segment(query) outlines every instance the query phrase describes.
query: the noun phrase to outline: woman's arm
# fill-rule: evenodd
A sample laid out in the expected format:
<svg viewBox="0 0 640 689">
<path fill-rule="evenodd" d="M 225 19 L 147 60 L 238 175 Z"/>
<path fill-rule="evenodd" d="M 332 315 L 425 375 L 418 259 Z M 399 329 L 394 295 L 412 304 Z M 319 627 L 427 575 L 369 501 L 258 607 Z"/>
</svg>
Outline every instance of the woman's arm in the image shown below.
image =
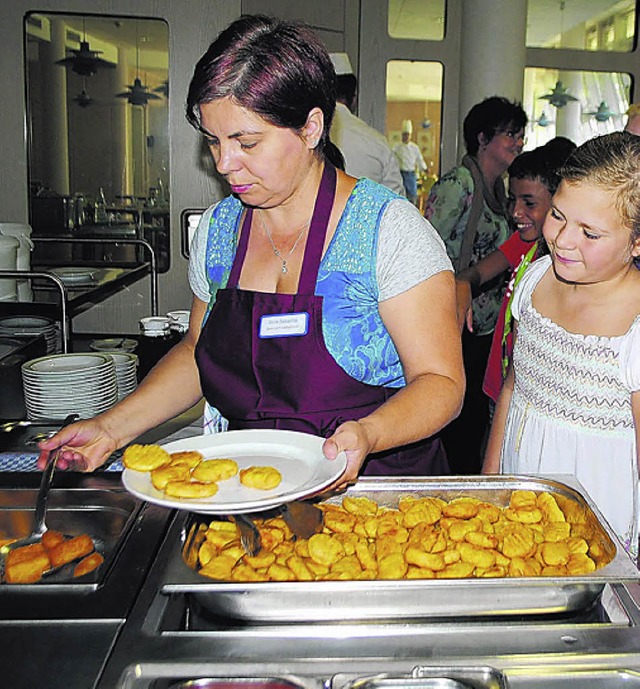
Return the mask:
<svg viewBox="0 0 640 689">
<path fill-rule="evenodd" d="M 464 393 L 464 377 L 460 339 L 455 316 L 455 294 L 453 273 L 443 270 L 405 292 L 379 303 L 380 314 L 397 350 L 402 364 L 407 385 L 372 413 L 356 422 L 348 422 L 339 427 L 334 435 L 324 443 L 326 457 L 333 458 L 341 451 L 347 451 L 348 467 L 340 482 L 340 486 L 355 479 L 362 464 L 369 453 L 382 451 L 431 436 L 442 428 L 459 413 Z"/>
<path fill-rule="evenodd" d="M 510 267 L 508 258 L 498 249 L 490 253 L 477 263 L 462 271 L 456 276 L 456 302 L 459 327 L 462 331 L 466 320 L 467 328 L 472 332 L 472 315 L 471 306 L 473 298 L 479 294 L 481 286 L 499 275 Z"/>
<path fill-rule="evenodd" d="M 194 297 L 191 311 L 189 329 L 182 341 L 173 347 L 147 375 L 136 390 L 111 409 L 91 419 L 72 424 L 40 444 L 42 452 L 38 462 L 39 467 L 43 467 L 50 452 L 62 446 L 68 446 L 59 454 L 58 465 L 63 469 L 71 466 L 88 472 L 103 464 L 112 452 L 124 446 L 146 431 L 176 416 L 192 406 L 201 399 L 202 393 L 194 353 L 207 305 L 199 299 Z"/>
</svg>

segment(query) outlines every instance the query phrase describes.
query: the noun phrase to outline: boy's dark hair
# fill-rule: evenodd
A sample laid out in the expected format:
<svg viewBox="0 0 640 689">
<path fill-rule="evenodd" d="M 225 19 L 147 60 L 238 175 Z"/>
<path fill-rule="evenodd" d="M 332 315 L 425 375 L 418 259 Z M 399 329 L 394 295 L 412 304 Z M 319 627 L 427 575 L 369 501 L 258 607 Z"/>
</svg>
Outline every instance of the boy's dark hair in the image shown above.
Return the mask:
<svg viewBox="0 0 640 689">
<path fill-rule="evenodd" d="M 560 169 L 572 151 L 576 148 L 576 144 L 564 137 L 555 137 L 546 144 L 531 151 L 524 152 L 516 158 L 508 169 L 509 177 L 515 179 L 523 179 L 538 180 L 546 186 L 550 194 L 554 194 L 561 180 Z"/>
</svg>

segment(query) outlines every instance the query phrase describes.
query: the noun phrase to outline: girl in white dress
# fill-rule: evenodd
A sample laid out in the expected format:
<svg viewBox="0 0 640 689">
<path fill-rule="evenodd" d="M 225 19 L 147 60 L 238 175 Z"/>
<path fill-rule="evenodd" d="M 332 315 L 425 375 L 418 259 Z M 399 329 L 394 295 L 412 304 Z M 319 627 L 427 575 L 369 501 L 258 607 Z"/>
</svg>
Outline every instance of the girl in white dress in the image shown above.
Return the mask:
<svg viewBox="0 0 640 689">
<path fill-rule="evenodd" d="M 623 131 L 588 140 L 570 156 L 561 172 L 563 177 L 542 230 L 551 254 L 532 263 L 515 291 L 512 310 L 517 326 L 513 363 L 498 401 L 482 473 L 544 474 L 572 474 L 580 481 L 632 556 L 638 553 L 638 483 L 640 420 L 640 271 L 636 264 L 640 255 L 640 138 Z"/>
</svg>

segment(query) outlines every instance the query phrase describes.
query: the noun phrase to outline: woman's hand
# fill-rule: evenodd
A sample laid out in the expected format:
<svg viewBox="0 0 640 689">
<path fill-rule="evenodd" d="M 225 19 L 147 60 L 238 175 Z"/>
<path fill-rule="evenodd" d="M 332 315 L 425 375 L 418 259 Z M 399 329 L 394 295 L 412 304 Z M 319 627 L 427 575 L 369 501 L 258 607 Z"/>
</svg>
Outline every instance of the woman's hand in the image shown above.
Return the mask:
<svg viewBox="0 0 640 689">
<path fill-rule="evenodd" d="M 469 332 L 473 332 L 472 288 L 471 283 L 464 279 L 456 278 L 456 306 L 458 326 L 462 333 L 466 323 Z"/>
<path fill-rule="evenodd" d="M 334 490 L 344 488 L 355 481 L 366 458 L 373 448 L 374 444 L 370 438 L 364 423 L 356 421 L 348 421 L 338 427 L 334 434 L 323 443 L 323 451 L 328 460 L 334 460 L 340 452 L 345 452 L 347 460 L 347 467 L 339 479 L 325 490 Z"/>
<path fill-rule="evenodd" d="M 101 466 L 118 447 L 118 442 L 110 433 L 99 417 L 74 423 L 62 429 L 50 438 L 39 443 L 41 452 L 37 462 L 38 469 L 44 469 L 50 453 L 63 447 L 58 458 L 56 468 L 88 472 L 92 471 Z"/>
</svg>

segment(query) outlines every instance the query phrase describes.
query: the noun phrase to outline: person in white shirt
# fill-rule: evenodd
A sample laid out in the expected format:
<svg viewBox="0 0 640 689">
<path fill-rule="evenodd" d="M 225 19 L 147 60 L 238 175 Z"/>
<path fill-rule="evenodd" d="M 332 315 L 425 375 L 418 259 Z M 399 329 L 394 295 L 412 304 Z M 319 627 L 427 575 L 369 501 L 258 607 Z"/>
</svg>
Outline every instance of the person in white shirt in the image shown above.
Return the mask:
<svg viewBox="0 0 640 689">
<path fill-rule="evenodd" d="M 338 77 L 336 109 L 330 132 L 331 141 L 339 148 L 345 159 L 345 172 L 357 178 L 369 178 L 404 196 L 405 192 L 398 162 L 384 136 L 353 114 L 357 96 L 357 78 L 353 73 L 348 55 L 344 53 L 331 53 L 331 58 Z"/>
<path fill-rule="evenodd" d="M 403 121 L 402 142 L 394 146 L 393 151 L 398 160 L 407 198 L 417 206 L 417 173 L 428 170 L 427 165 L 418 146 L 411 140 L 412 128 L 412 124 L 410 120 Z"/>
</svg>

